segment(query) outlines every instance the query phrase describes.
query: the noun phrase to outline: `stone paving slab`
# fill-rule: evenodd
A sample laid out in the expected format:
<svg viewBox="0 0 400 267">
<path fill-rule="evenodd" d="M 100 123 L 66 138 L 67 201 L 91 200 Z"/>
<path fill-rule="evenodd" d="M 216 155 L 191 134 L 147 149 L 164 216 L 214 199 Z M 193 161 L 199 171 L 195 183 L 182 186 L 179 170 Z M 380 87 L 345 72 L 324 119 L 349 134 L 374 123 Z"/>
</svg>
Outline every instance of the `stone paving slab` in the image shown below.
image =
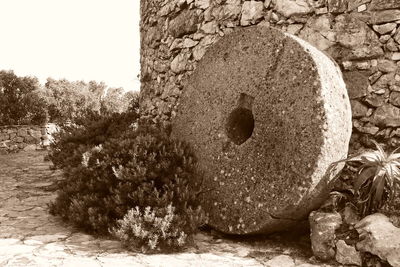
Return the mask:
<svg viewBox="0 0 400 267">
<path fill-rule="evenodd" d="M 316 262 L 312 257 L 307 239 L 302 244 L 285 240 L 273 238 L 253 241 L 232 240 L 205 233 L 198 234 L 195 238 L 195 247 L 190 248 L 182 253 L 172 254 L 160 254 L 148 255 L 129 251 L 122 247 L 118 241 L 109 239 L 99 239 L 81 232 L 67 225 L 57 218 L 48 213 L 47 203 L 55 199 L 56 195 L 52 186 L 53 182 L 61 177 L 60 171 L 49 170 L 51 163 L 43 161 L 47 151 L 29 151 L 16 154 L 0 155 L 0 266 L 83 266 L 87 267 L 96 266 L 102 267 L 142 266 L 249 266 L 291 267 L 334 266 Z"/>
</svg>

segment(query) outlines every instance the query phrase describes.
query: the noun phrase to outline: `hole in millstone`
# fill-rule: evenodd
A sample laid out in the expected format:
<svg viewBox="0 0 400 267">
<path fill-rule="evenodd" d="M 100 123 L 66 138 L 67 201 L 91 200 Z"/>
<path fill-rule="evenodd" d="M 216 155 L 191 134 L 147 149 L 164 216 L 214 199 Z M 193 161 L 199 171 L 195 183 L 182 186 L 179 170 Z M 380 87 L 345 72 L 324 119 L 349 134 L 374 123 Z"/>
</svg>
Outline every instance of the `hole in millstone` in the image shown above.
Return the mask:
<svg viewBox="0 0 400 267">
<path fill-rule="evenodd" d="M 238 107 L 236 108 L 229 114 L 226 126 L 226 132 L 228 137 L 231 141 L 237 145 L 240 145 L 250 138 L 253 132 L 254 128 L 254 118 L 252 112 L 252 105 L 254 98 L 246 94 L 242 93 L 238 101 Z"/>
</svg>

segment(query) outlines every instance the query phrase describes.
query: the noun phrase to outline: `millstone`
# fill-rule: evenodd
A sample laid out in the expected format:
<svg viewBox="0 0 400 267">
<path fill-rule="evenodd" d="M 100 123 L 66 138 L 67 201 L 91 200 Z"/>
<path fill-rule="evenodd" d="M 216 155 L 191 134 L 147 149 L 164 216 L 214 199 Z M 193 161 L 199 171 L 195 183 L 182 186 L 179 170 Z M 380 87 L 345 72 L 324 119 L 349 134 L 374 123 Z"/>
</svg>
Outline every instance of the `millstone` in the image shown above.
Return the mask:
<svg viewBox="0 0 400 267">
<path fill-rule="evenodd" d="M 340 170 L 342 166 L 328 172 L 328 168 L 331 163 L 346 157 L 351 133 L 351 110 L 346 88 L 339 69 L 326 55 L 301 39 L 266 27 L 242 28 L 224 37 L 210 48 L 186 83 L 172 127 L 172 135 L 191 144 L 199 160 L 198 169 L 204 176 L 203 191 L 200 195 L 203 208 L 210 213 L 210 225 L 223 232 L 233 234 L 269 233 L 285 229 L 303 219 L 323 202 L 330 189 L 328 183 Z"/>
</svg>

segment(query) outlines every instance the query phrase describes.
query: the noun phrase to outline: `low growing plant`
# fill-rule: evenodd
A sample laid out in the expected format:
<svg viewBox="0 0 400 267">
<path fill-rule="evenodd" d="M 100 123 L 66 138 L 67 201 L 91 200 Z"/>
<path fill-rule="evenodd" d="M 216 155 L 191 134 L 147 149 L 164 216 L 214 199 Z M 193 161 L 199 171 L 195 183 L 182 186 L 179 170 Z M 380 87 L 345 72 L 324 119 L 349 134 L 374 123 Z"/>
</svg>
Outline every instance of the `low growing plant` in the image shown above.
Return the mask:
<svg viewBox="0 0 400 267">
<path fill-rule="evenodd" d="M 353 184 L 357 205 L 362 216 L 366 216 L 375 212 L 386 204 L 393 201 L 396 194 L 396 189 L 400 182 L 400 153 L 396 153 L 399 148 L 390 153 L 385 152 L 381 145 L 373 141 L 374 145 L 376 146 L 376 150 L 369 150 L 349 158 L 334 163 L 334 165 L 342 162 L 359 164 L 358 171 Z"/>
<path fill-rule="evenodd" d="M 111 233 L 132 249 L 141 249 L 147 252 L 171 250 L 177 249 L 191 242 L 191 237 L 205 221 L 205 215 L 196 199 L 201 187 L 201 178 L 195 173 L 196 161 L 190 149 L 186 144 L 179 141 L 170 139 L 167 133 L 161 128 L 143 123 L 134 129 L 129 128 L 116 134 L 106 135 L 93 141 L 92 133 L 101 132 L 89 127 L 79 128 L 75 130 L 80 138 L 76 139 L 72 130 L 69 135 L 64 135 L 52 149 L 56 149 L 51 158 L 55 164 L 63 169 L 64 179 L 58 183 L 59 192 L 56 199 L 50 206 L 51 213 L 88 232 L 102 235 L 106 235 Z"/>
<path fill-rule="evenodd" d="M 128 247 L 133 249 L 137 248 L 141 248 L 143 252 L 152 252 L 160 250 L 165 251 L 184 247 L 184 246 L 193 241 L 191 238 L 190 233 L 196 230 L 199 225 L 187 225 L 187 218 L 183 220 L 182 215 L 176 214 L 176 208 L 170 204 L 167 207 L 157 208 L 146 207 L 143 212 L 137 205 L 134 209 L 130 209 L 123 219 L 117 221 L 117 226 L 111 229 L 110 232 L 120 240 Z M 200 210 L 190 210 L 190 214 L 195 216 L 200 213 Z M 193 222 L 196 220 L 190 219 L 189 221 Z"/>
</svg>

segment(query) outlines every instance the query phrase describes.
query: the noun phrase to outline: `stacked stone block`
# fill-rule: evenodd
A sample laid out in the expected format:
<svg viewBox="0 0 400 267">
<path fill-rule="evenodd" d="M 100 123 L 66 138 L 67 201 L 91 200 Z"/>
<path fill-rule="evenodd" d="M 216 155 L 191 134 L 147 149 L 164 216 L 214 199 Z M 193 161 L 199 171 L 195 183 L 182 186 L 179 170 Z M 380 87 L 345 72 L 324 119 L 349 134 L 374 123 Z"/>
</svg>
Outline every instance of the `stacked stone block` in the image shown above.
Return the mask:
<svg viewBox="0 0 400 267">
<path fill-rule="evenodd" d="M 258 1 L 228 0 L 141 0 L 141 31 L 142 35 L 141 62 L 142 67 L 141 74 L 142 85 L 141 96 L 141 107 L 143 114 L 156 120 L 167 122 L 176 114 L 178 101 L 185 84 L 186 79 L 193 71 L 210 46 L 237 27 L 262 26 L 271 26 L 300 37 L 331 56 L 341 66 L 351 100 L 353 115 L 353 127 L 352 148 L 358 149 L 370 145 L 370 139 L 375 139 L 393 146 L 400 146 L 400 2 L 393 0 L 270 0 Z"/>
<path fill-rule="evenodd" d="M 49 146 L 52 139 L 52 134 L 57 131 L 56 125 L 52 124 L 47 124 L 43 126 L 29 125 L 22 125 L 0 126 L 0 153 L 2 154 L 11 152 L 15 152 L 23 149 L 27 150 L 31 149 L 32 150 Z"/>
</svg>

